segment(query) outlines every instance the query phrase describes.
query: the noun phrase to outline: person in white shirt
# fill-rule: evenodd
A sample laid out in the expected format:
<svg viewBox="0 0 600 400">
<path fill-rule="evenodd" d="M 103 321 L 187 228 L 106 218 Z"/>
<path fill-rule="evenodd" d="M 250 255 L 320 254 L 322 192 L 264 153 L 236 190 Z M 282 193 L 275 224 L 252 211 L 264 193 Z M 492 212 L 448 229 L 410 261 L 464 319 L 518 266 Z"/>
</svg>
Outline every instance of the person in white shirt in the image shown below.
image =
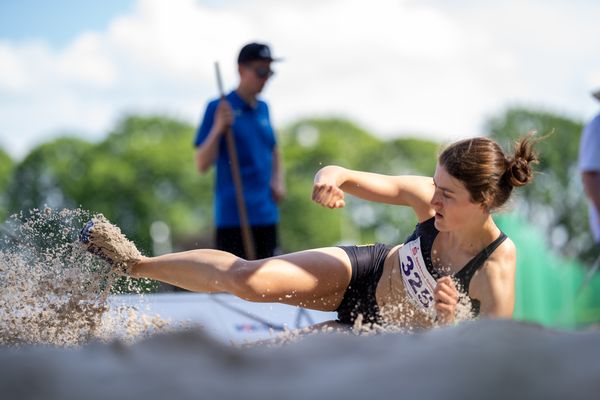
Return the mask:
<svg viewBox="0 0 600 400">
<path fill-rule="evenodd" d="M 596 242 L 600 244 L 600 112 L 585 126 L 583 131 L 580 144 L 579 159 L 579 169 L 581 173 L 584 189 L 589 202 L 589 216 L 591 231 Z M 600 89 L 593 93 L 593 96 L 600 101 Z"/>
</svg>

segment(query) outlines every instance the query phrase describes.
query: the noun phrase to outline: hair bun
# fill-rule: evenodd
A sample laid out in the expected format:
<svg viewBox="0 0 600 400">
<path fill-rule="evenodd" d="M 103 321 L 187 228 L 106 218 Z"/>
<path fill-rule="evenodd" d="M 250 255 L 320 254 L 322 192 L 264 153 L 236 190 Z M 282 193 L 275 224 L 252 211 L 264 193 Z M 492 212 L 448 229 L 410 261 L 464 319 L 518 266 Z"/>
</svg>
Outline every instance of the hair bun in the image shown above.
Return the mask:
<svg viewBox="0 0 600 400">
<path fill-rule="evenodd" d="M 532 170 L 527 160 L 521 159 L 514 159 L 509 161 L 509 166 L 506 171 L 508 180 L 511 186 L 516 187 L 524 186 L 526 184 L 533 178 Z"/>
<path fill-rule="evenodd" d="M 533 179 L 533 170 L 531 164 L 539 162 L 537 155 L 533 150 L 533 145 L 534 143 L 532 139 L 533 133 L 531 133 L 515 143 L 514 156 L 507 161 L 506 177 L 511 186 L 516 187 L 524 186 Z"/>
</svg>

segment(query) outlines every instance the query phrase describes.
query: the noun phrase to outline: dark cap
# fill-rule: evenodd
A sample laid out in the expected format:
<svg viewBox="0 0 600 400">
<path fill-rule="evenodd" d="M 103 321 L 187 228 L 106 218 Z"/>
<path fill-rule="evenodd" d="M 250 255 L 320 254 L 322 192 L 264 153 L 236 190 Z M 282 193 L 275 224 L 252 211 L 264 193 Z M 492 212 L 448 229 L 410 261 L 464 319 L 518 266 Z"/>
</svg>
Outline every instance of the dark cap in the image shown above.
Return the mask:
<svg viewBox="0 0 600 400">
<path fill-rule="evenodd" d="M 600 100 L 600 89 L 596 90 L 596 91 L 592 93 L 593 97 L 595 97 L 599 102 Z"/>
<path fill-rule="evenodd" d="M 271 56 L 271 50 L 267 45 L 259 43 L 249 43 L 244 46 L 240 51 L 238 58 L 238 64 L 241 64 L 257 60 L 274 61 L 279 61 L 279 59 L 276 59 Z"/>
</svg>

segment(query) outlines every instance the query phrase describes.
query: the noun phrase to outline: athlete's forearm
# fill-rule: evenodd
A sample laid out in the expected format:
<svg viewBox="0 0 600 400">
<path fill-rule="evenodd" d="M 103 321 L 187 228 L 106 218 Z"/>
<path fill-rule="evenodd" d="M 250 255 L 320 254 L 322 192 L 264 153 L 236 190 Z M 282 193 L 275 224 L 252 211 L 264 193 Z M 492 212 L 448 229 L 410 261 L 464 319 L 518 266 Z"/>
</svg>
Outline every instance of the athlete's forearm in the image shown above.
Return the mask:
<svg viewBox="0 0 600 400">
<path fill-rule="evenodd" d="M 348 170 L 346 168 L 341 176 L 343 181 L 339 186 L 343 191 L 357 197 L 367 200 L 386 203 L 397 204 L 403 204 L 400 198 L 401 194 L 397 185 L 396 177 L 367 172 Z"/>
<path fill-rule="evenodd" d="M 326 166 L 317 172 L 315 179 L 315 183 L 329 183 L 335 185 L 345 192 L 360 198 L 373 201 L 382 201 L 395 198 L 397 192 L 393 190 L 393 186 L 390 181 L 391 177 L 377 174 L 352 170 L 337 166 Z"/>
<path fill-rule="evenodd" d="M 326 179 L 333 180 L 337 186 L 345 192 L 362 199 L 376 202 L 416 207 L 427 206 L 433 189 L 432 178 L 417 176 L 393 176 L 352 170 L 337 166 L 327 166 L 318 172 L 317 179 L 322 176 L 326 176 Z"/>
</svg>

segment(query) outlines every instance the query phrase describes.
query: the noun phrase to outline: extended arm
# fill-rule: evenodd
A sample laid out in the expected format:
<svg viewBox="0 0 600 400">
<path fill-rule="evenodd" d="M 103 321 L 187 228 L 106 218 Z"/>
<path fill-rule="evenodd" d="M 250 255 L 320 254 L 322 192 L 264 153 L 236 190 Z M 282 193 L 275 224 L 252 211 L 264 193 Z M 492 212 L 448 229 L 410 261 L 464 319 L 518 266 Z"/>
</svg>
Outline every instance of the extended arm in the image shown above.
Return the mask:
<svg viewBox="0 0 600 400">
<path fill-rule="evenodd" d="M 420 222 L 429 218 L 433 215 L 430 202 L 434 192 L 433 178 L 418 176 L 391 176 L 351 170 L 336 166 L 327 166 L 318 171 L 315 177 L 313 191 L 313 200 L 321 205 L 332 208 L 339 208 L 344 206 L 344 192 L 351 194 L 362 199 L 376 202 L 408 206 L 413 208 Z"/>
</svg>

